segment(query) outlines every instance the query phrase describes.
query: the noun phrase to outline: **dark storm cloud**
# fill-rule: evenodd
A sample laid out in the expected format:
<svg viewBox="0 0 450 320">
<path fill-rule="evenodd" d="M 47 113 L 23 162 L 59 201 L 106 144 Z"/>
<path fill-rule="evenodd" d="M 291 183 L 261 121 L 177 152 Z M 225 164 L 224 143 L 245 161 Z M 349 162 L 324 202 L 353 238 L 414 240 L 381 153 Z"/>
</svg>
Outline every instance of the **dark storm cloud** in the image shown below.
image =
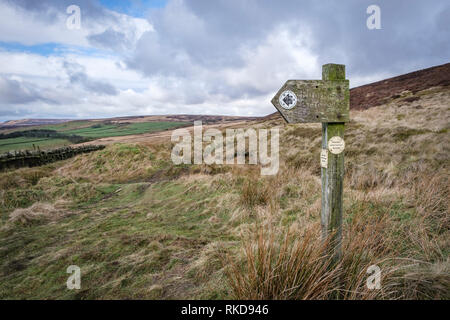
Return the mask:
<svg viewBox="0 0 450 320">
<path fill-rule="evenodd" d="M 31 83 L 27 82 L 19 81 L 14 79 L 10 79 L 3 75 L 0 75 L 0 104 L 26 104 L 31 102 L 40 101 L 52 104 L 56 103 L 50 99 L 45 98 Z"/>
<path fill-rule="evenodd" d="M 6 0 L 7 3 L 14 6 L 19 7 L 32 13 L 40 14 L 39 15 L 40 20 L 45 20 L 51 23 L 55 22 L 57 18 L 57 13 L 66 13 L 66 9 L 71 5 L 75 5 L 79 6 L 82 12 L 82 17 L 88 20 L 93 19 L 109 19 L 113 18 L 99 3 L 98 1 L 88 0 L 48 0 L 44 1 L 28 0 Z"/>
<path fill-rule="evenodd" d="M 138 45 L 134 58 L 129 61 L 131 67 L 142 70 L 148 74 L 161 73 L 173 73 L 183 75 L 182 66 L 187 66 L 186 62 L 211 68 L 218 68 L 241 65 L 243 61 L 238 48 L 257 46 L 272 30 L 281 25 L 294 25 L 298 33 L 311 32 L 313 41 L 312 50 L 319 58 L 320 63 L 335 62 L 347 64 L 349 72 L 355 75 L 366 75 L 377 72 L 399 73 L 446 62 L 449 58 L 449 21 L 448 17 L 450 5 L 449 1 L 418 1 L 396 0 L 299 1 L 289 0 L 281 1 L 253 0 L 180 1 L 176 0 L 171 2 L 164 8 L 153 10 L 149 18 L 158 35 L 144 35 Z M 366 7 L 376 3 L 381 9 L 381 30 L 369 30 L 366 25 L 367 16 Z"/>
<path fill-rule="evenodd" d="M 272 31 L 281 25 L 290 26 L 297 33 L 311 32 L 313 40 L 312 49 L 321 63 L 338 62 L 347 64 L 349 73 L 362 76 L 377 72 L 398 73 L 446 62 L 450 56 L 449 25 L 450 4 L 447 0 L 425 1 L 397 0 L 348 0 L 344 1 L 330 0 L 283 0 L 279 1 L 265 0 L 171 0 L 165 7 L 151 9 L 148 19 L 157 33 L 149 31 L 142 36 L 132 57 L 127 61 L 130 67 L 143 71 L 147 75 L 161 74 L 191 77 L 195 65 L 211 68 L 237 67 L 244 66 L 240 48 L 255 48 Z M 32 0 L 7 0 L 12 4 L 42 15 L 51 22 L 55 17 L 55 9 L 64 12 L 68 5 L 74 4 L 73 0 L 36 1 Z M 97 46 L 119 50 L 131 46 L 126 34 L 109 28 L 103 32 L 89 36 L 88 41 Z M 82 0 L 74 3 L 82 8 L 83 21 L 118 20 L 96 1 Z M 367 7 L 373 4 L 380 6 L 382 30 L 370 30 L 366 27 Z"/>
<path fill-rule="evenodd" d="M 112 28 L 109 28 L 103 32 L 97 34 L 89 35 L 88 40 L 91 44 L 97 47 L 100 47 L 108 49 L 113 49 L 119 51 L 121 51 L 131 46 L 131 41 L 127 37 L 125 33 L 113 30 Z"/>
<path fill-rule="evenodd" d="M 102 7 L 99 1 L 52 0 L 48 1 L 22 0 L 3 0 L 26 11 L 32 18 L 52 24 L 62 17 L 69 5 L 76 4 L 81 8 L 83 30 L 90 32 L 86 39 L 95 48 L 112 49 L 114 54 L 122 59 L 120 66 L 138 71 L 148 77 L 155 88 L 150 89 L 149 105 L 168 95 L 177 107 L 160 107 L 167 111 L 186 113 L 197 105 L 211 102 L 221 108 L 221 103 L 230 105 L 241 99 L 258 114 L 262 110 L 272 110 L 266 96 L 274 92 L 287 77 L 302 79 L 320 78 L 320 65 L 332 62 L 346 64 L 348 78 L 370 79 L 387 75 L 395 75 L 448 62 L 450 57 L 450 2 L 446 0 L 425 1 L 401 0 L 279 0 L 169 0 L 165 7 L 150 9 L 147 17 L 154 30 L 145 32 L 136 43 L 143 26 L 133 27 L 126 17 L 117 15 Z M 42 83 L 21 81 L 0 74 L 0 106 L 27 104 L 37 101 L 46 101 L 43 96 L 56 97 L 63 106 L 72 95 L 62 95 L 51 87 L 44 93 Z M 66 62 L 62 71 L 67 73 L 70 83 L 89 98 L 94 96 L 103 102 L 108 95 L 118 95 L 118 90 L 107 81 L 96 79 L 79 64 Z M 381 8 L 381 30 L 369 30 L 366 25 L 368 6 L 374 4 Z M 147 97 L 133 94 L 138 90 L 130 88 L 132 100 L 146 101 Z M 294 46 L 288 45 L 290 40 L 299 42 Z M 293 54 L 284 54 L 291 49 Z M 267 100 L 267 105 L 260 104 Z"/>
<path fill-rule="evenodd" d="M 105 31 L 95 33 L 87 36 L 87 41 L 93 46 L 98 48 L 115 50 L 119 52 L 131 47 L 131 39 L 135 37 L 134 31 L 127 30 L 119 16 L 106 9 L 100 5 L 99 1 L 91 0 L 52 0 L 46 1 L 24 0 L 6 0 L 10 5 L 18 7 L 25 10 L 29 13 L 38 17 L 39 20 L 51 24 L 57 23 L 58 14 L 69 15 L 66 11 L 70 5 L 76 5 L 80 8 L 82 27 L 87 30 L 92 26 L 105 26 Z M 111 29 L 112 25 L 122 28 L 123 32 Z"/>
<path fill-rule="evenodd" d="M 3 105 L 0 101 L 0 119 L 3 119 L 14 118 L 26 115 L 28 111 L 26 109 L 20 108 L 8 108 L 7 105 Z"/>
<path fill-rule="evenodd" d="M 64 62 L 64 67 L 70 80 L 70 83 L 74 84 L 78 84 L 82 86 L 86 90 L 90 92 L 95 94 L 112 95 L 117 95 L 118 93 L 117 89 L 109 83 L 92 79 L 86 74 L 83 66 L 79 64 L 75 63 L 66 62 Z"/>
</svg>

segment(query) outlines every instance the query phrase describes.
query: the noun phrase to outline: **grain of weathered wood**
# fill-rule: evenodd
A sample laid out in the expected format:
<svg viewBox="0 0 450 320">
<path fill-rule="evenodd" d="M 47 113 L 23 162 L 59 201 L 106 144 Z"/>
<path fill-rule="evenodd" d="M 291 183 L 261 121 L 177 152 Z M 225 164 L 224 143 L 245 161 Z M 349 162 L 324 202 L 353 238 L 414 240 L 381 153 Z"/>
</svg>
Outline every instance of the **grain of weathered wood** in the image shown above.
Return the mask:
<svg viewBox="0 0 450 320">
<path fill-rule="evenodd" d="M 349 122 L 349 81 L 345 79 L 345 65 L 331 64 L 325 64 L 322 70 L 322 80 L 288 80 L 272 99 L 272 103 L 288 123 L 322 122 L 322 149 L 329 150 L 329 140 L 336 136 L 343 139 L 333 139 L 335 144 L 330 152 L 322 152 L 322 157 L 326 163 L 321 168 L 322 190 L 322 207 L 321 218 L 323 238 L 330 241 L 329 251 L 337 262 L 341 257 L 342 225 L 343 213 L 343 199 L 344 157 L 345 144 L 344 137 L 345 122 Z"/>
<path fill-rule="evenodd" d="M 318 80 L 288 80 L 277 93 L 271 102 L 288 123 L 303 123 L 326 122 L 345 122 L 349 121 L 349 81 L 344 79 L 333 79 L 328 81 Z M 298 100 L 296 106 L 289 110 L 282 107 L 279 102 L 279 96 L 288 89 L 296 94 Z"/>
<path fill-rule="evenodd" d="M 342 228 L 343 210 L 343 189 L 344 167 L 344 152 L 338 154 L 328 153 L 328 161 L 327 168 L 322 167 L 321 171 L 322 185 L 322 210 L 321 214 L 322 232 L 323 239 L 327 239 L 331 235 L 330 244 L 330 249 L 336 262 L 341 256 Z M 322 149 L 328 149 L 329 140 L 333 137 L 337 136 L 344 139 L 345 122 L 339 123 L 322 123 Z M 328 64 L 323 66 L 323 73 L 322 71 L 323 80 L 338 80 L 345 79 L 345 65 Z"/>
<path fill-rule="evenodd" d="M 322 66 L 322 79 L 325 80 L 341 80 L 345 79 L 345 65 L 337 64 L 326 64 Z"/>
<path fill-rule="evenodd" d="M 325 240 L 331 234 L 330 244 L 335 248 L 337 259 L 341 254 L 341 250 L 340 245 L 342 237 L 342 228 L 343 208 L 342 204 L 343 190 L 344 166 L 344 152 L 336 155 L 328 151 L 328 161 L 327 168 L 322 168 L 322 210 L 321 215 L 322 231 L 322 235 Z M 323 137 L 322 135 L 322 148 L 327 149 L 330 138 L 335 136 L 344 137 L 344 123 L 324 123 L 322 126 Z"/>
</svg>

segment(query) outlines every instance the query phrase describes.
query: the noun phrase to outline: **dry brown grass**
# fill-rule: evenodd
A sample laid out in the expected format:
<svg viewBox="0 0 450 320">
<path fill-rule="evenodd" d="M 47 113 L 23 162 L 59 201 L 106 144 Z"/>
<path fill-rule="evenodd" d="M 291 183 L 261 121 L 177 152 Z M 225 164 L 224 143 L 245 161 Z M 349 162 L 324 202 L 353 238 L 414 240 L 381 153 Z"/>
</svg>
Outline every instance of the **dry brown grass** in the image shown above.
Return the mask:
<svg viewBox="0 0 450 320">
<path fill-rule="evenodd" d="M 170 150 L 168 145 L 161 145 L 157 144 L 151 147 L 135 144 L 126 145 L 124 144 L 114 144 L 109 146 L 104 150 L 94 153 L 81 155 L 70 161 L 62 167 L 57 170 L 59 175 L 76 179 L 84 179 L 93 182 L 108 182 L 119 183 L 128 182 L 134 180 L 150 179 L 151 175 L 160 167 L 160 160 L 168 157 Z"/>
<path fill-rule="evenodd" d="M 226 272 L 232 291 L 233 297 L 239 299 L 369 299 L 390 297 L 389 284 L 390 269 L 386 266 L 383 271 L 383 290 L 369 290 L 366 285 L 367 269 L 370 265 L 379 264 L 386 260 L 381 244 L 369 236 L 370 232 L 364 232 L 353 239 L 345 238 L 343 248 L 343 258 L 337 265 L 328 253 L 328 242 L 320 240 L 317 230 L 300 231 L 293 229 L 275 230 L 260 228 L 253 235 L 243 241 L 244 256 L 241 262 L 236 262 L 232 257 L 225 261 L 229 267 Z"/>
<path fill-rule="evenodd" d="M 276 176 L 261 176 L 259 165 L 208 165 L 174 166 L 170 159 L 170 132 L 166 133 L 165 143 L 140 136 L 140 144 L 108 146 L 104 151 L 85 155 L 53 164 L 54 168 L 19 169 L 12 174 L 0 174 L 0 204 L 8 213 L 19 207 L 28 207 L 36 202 L 51 202 L 55 209 L 30 208 L 14 213 L 19 224 L 21 218 L 27 226 L 23 230 L 40 232 L 44 224 L 33 230 L 34 221 L 50 222 L 49 230 L 62 225 L 54 202 L 62 198 L 73 202 L 86 218 L 75 222 L 74 230 L 90 219 L 99 219 L 98 224 L 76 241 L 83 243 L 92 236 L 93 243 L 86 246 L 59 247 L 53 263 L 61 260 L 60 255 L 64 253 L 67 259 L 81 247 L 88 268 L 99 269 L 96 280 L 106 278 L 105 285 L 114 287 L 111 292 L 102 287 L 94 297 L 104 298 L 131 297 L 168 298 L 321 299 L 449 299 L 450 281 L 448 250 L 450 246 L 448 161 L 450 152 L 450 137 L 448 133 L 450 92 L 423 94 L 419 100 L 400 105 L 393 103 L 363 111 L 352 112 L 345 134 L 344 218 L 342 260 L 337 264 L 332 263 L 320 238 L 321 185 L 319 160 L 321 133 L 320 124 L 286 125 L 276 119 L 255 124 L 252 128 L 280 126 L 280 170 Z M 382 270 L 381 290 L 367 290 L 367 266 L 377 264 Z M 111 272 L 110 266 L 117 262 L 124 271 Z M 110 257 L 115 257 L 106 264 L 96 263 Z M 48 255 L 38 258 L 44 266 Z M 98 225 L 107 230 L 97 232 Z"/>
<path fill-rule="evenodd" d="M 425 223 L 424 220 L 431 220 L 434 229 L 429 231 L 437 234 L 450 230 L 450 189 L 449 176 L 438 173 L 434 173 L 426 176 L 422 175 L 417 177 L 416 181 L 413 185 L 411 192 L 412 197 L 411 201 L 412 201 L 422 222 Z"/>
<path fill-rule="evenodd" d="M 357 299 L 444 299 L 450 296 L 450 282 L 448 250 L 450 243 L 448 158 L 450 142 L 448 132 L 450 91 L 421 93 L 421 98 L 406 105 L 389 104 L 363 111 L 353 112 L 346 134 L 346 169 L 344 198 L 345 218 L 343 241 L 343 255 L 340 264 L 330 268 L 331 263 L 324 252 L 323 243 L 311 234 L 305 235 L 305 230 L 316 227 L 320 211 L 320 200 L 313 196 L 320 193 L 320 171 L 318 167 L 318 155 L 320 148 L 320 127 L 312 125 L 287 125 L 282 129 L 281 162 L 279 175 L 271 181 L 248 175 L 242 186 L 241 201 L 248 208 L 257 207 L 256 212 L 267 212 L 271 214 L 257 214 L 258 223 L 246 223 L 234 229 L 244 234 L 243 241 L 243 253 L 239 262 L 226 261 L 231 264 L 227 274 L 234 297 L 249 299 L 320 299 L 328 298 Z M 377 263 L 382 269 L 382 290 L 366 289 L 367 266 Z M 280 229 L 285 213 L 296 212 L 289 229 Z M 275 203 L 276 210 L 270 210 L 269 203 Z"/>
<path fill-rule="evenodd" d="M 269 203 L 271 196 L 271 188 L 265 183 L 255 179 L 253 180 L 247 180 L 245 181 L 240 194 L 241 198 L 240 200 L 242 204 L 250 208 L 252 208 L 258 205 L 265 205 Z"/>
<path fill-rule="evenodd" d="M 38 202 L 27 208 L 20 208 L 15 210 L 10 214 L 8 222 L 14 224 L 29 225 L 34 223 L 38 223 L 48 221 L 54 221 L 60 218 L 67 213 L 61 209 L 64 207 L 64 202 L 60 202 L 55 204 L 43 203 Z"/>
<path fill-rule="evenodd" d="M 2 173 L 0 176 L 0 190 L 5 190 L 17 188 L 24 188 L 36 185 L 41 178 L 47 177 L 51 175 L 52 165 L 47 165 L 42 167 L 32 168 L 22 168 L 9 172 Z"/>
<path fill-rule="evenodd" d="M 402 287 L 401 294 L 401 298 L 408 299 L 441 299 L 446 300 L 450 299 L 450 262 L 447 257 L 447 260 L 433 263 L 422 261 L 417 261 L 411 260 L 403 269 L 400 277 L 398 277 L 398 284 Z"/>
<path fill-rule="evenodd" d="M 329 266 L 329 261 L 323 258 L 324 248 L 311 241 L 312 237 L 308 236 L 299 241 L 287 233 L 280 243 L 274 239 L 276 234 L 272 233 L 267 237 L 263 232 L 259 232 L 254 242 L 250 241 L 244 244 L 246 264 L 243 269 L 230 259 L 231 270 L 227 272 L 235 299 L 294 299 L 305 298 L 317 299 L 326 297 L 329 293 L 324 288 L 330 287 L 334 280 L 333 274 L 325 272 Z"/>
</svg>

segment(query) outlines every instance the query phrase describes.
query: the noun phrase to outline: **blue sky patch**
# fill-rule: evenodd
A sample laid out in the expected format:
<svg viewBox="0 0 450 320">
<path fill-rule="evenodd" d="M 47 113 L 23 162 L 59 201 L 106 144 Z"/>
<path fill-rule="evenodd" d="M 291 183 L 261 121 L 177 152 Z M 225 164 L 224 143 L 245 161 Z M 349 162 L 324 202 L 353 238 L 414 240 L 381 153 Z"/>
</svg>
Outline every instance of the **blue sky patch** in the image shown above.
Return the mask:
<svg viewBox="0 0 450 320">
<path fill-rule="evenodd" d="M 17 52 L 31 53 L 38 54 L 44 56 L 48 56 L 53 55 L 58 53 L 63 46 L 59 44 L 55 43 L 48 43 L 44 44 L 32 45 L 28 46 L 17 42 L 0 42 L 0 48 L 6 51 Z"/>
<path fill-rule="evenodd" d="M 166 0 L 133 0 L 129 1 L 117 0 L 100 0 L 100 3 L 105 7 L 111 10 L 122 13 L 132 16 L 137 17 L 144 17 L 145 13 L 148 9 L 157 8 L 161 8 L 165 6 L 167 2 Z"/>
</svg>

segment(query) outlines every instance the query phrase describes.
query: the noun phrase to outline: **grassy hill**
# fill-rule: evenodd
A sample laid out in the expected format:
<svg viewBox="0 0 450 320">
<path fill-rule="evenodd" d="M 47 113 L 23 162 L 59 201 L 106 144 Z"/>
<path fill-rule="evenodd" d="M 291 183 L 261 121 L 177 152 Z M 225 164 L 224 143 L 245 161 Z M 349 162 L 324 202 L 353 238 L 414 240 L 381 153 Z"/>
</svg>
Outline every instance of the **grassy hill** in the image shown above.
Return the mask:
<svg viewBox="0 0 450 320">
<path fill-rule="evenodd" d="M 16 150 L 31 150 L 38 147 L 42 149 L 50 149 L 62 146 L 73 144 L 69 139 L 64 139 L 64 136 L 76 136 L 80 138 L 92 139 L 96 139 L 108 137 L 115 137 L 132 135 L 162 131 L 184 126 L 189 125 L 187 122 L 175 121 L 158 121 L 130 123 L 114 123 L 107 121 L 93 121 L 86 120 L 82 121 L 71 121 L 53 125 L 46 125 L 34 127 L 23 127 L 12 131 L 16 134 L 21 133 L 25 134 L 33 129 L 44 130 L 53 130 L 57 134 L 62 135 L 61 138 L 55 137 L 26 137 L 26 136 L 10 138 L 0 138 L 0 152 L 6 152 Z M 11 134 L 11 130 L 6 133 Z"/>
<path fill-rule="evenodd" d="M 331 267 L 320 239 L 320 124 L 286 125 L 277 117 L 245 123 L 246 127 L 259 128 L 280 127 L 280 170 L 276 176 L 261 176 L 257 165 L 173 165 L 170 156 L 172 145 L 169 140 L 107 145 L 106 149 L 37 168 L 26 168 L 0 174 L 0 299 L 102 299 L 247 298 L 254 299 L 395 298 L 450 299 L 449 141 L 450 91 L 446 86 L 429 88 L 415 93 L 416 99 L 404 100 L 412 93 L 408 92 L 367 110 L 353 111 L 345 133 L 344 232 L 343 259 L 341 264 Z M 368 290 L 366 286 L 367 268 L 374 263 L 382 269 L 382 290 Z M 70 264 L 81 267 L 81 289 L 71 291 L 66 288 L 67 268 Z M 76 129 L 72 132 L 90 134 L 94 128 Z"/>
<path fill-rule="evenodd" d="M 14 150 L 32 150 L 39 146 L 42 150 L 47 149 L 55 148 L 71 144 L 68 140 L 64 139 L 48 138 L 43 138 L 21 137 L 16 138 L 0 139 L 0 153 L 2 153 Z"/>
<path fill-rule="evenodd" d="M 51 149 L 72 144 L 81 142 L 81 140 L 90 140 L 106 138 L 122 137 L 160 132 L 191 125 L 195 121 L 202 120 L 204 124 L 209 124 L 232 123 L 244 121 L 251 121 L 260 118 L 254 117 L 222 116 L 200 115 L 156 115 L 154 116 L 140 116 L 120 117 L 104 119 L 75 120 L 51 119 L 28 119 L 12 121 L 8 121 L 0 125 L 0 153 L 17 150 L 32 150 L 38 147 L 41 149 Z M 40 130 L 51 130 L 55 131 L 52 137 L 28 137 L 26 133 L 32 131 L 38 131 Z M 4 136 L 12 134 L 24 133 L 23 137 L 14 137 L 10 138 Z M 79 142 L 75 142 L 69 136 L 75 136 Z"/>
</svg>

